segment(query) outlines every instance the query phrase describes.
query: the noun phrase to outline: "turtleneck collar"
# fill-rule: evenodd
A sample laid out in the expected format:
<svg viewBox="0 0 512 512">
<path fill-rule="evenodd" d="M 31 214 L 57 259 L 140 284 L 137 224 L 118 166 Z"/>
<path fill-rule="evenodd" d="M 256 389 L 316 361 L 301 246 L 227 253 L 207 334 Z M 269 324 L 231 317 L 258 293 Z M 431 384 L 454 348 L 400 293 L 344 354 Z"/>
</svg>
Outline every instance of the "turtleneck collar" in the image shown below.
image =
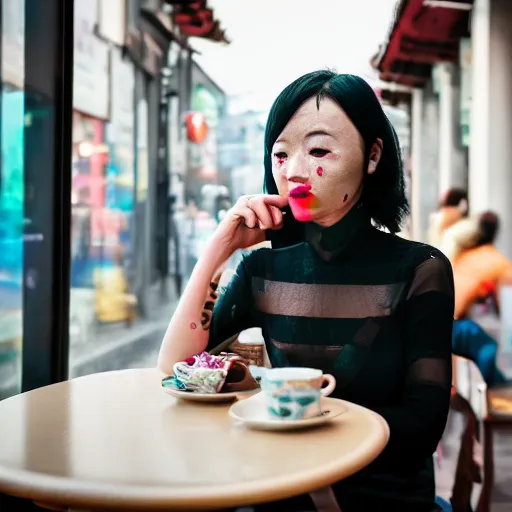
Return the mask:
<svg viewBox="0 0 512 512">
<path fill-rule="evenodd" d="M 352 243 L 357 233 L 366 227 L 371 227 L 371 219 L 369 213 L 363 203 L 359 202 L 340 220 L 332 226 L 324 227 L 312 222 L 305 225 L 305 240 L 315 249 L 322 259 L 329 261 L 338 255 L 348 246 Z"/>
</svg>

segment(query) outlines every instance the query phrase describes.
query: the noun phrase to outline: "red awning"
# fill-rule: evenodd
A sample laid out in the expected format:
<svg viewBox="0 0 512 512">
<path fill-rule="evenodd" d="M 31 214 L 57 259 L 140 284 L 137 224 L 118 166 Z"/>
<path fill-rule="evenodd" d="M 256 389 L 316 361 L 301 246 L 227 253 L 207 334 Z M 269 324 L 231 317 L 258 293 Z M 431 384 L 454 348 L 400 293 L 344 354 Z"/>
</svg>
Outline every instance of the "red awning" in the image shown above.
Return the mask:
<svg viewBox="0 0 512 512">
<path fill-rule="evenodd" d="M 388 41 L 383 46 L 380 53 L 373 61 L 374 66 L 381 71 L 381 80 L 392 81 L 411 86 L 422 86 L 430 77 L 432 63 L 443 61 L 456 62 L 458 58 L 458 50 L 460 38 L 468 35 L 469 17 L 468 11 L 459 7 L 469 4 L 468 0 L 457 0 L 450 2 L 445 2 L 442 7 L 429 5 L 425 0 L 402 0 L 396 9 L 396 18 L 388 37 Z"/>
<path fill-rule="evenodd" d="M 187 36 L 200 37 L 219 42 L 229 43 L 224 30 L 221 29 L 219 21 L 215 19 L 213 9 L 207 7 L 207 0 L 166 0 L 167 3 L 173 5 L 173 11 L 172 15 L 174 23 L 180 28 L 181 33 Z"/>
</svg>

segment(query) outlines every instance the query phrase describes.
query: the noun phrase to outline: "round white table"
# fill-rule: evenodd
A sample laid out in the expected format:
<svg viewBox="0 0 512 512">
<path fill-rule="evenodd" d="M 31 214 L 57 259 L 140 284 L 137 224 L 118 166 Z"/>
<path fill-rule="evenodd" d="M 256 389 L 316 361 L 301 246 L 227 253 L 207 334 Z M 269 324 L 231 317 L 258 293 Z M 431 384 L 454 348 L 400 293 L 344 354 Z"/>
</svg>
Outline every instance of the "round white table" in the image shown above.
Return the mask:
<svg viewBox="0 0 512 512">
<path fill-rule="evenodd" d="M 160 374 L 155 370 L 145 369 L 102 373 L 79 378 L 18 395 L 0 402 L 0 492 L 58 506 L 94 510 L 211 510 L 281 499 L 323 488 L 358 471 L 375 459 L 385 446 L 389 437 L 388 425 L 380 416 L 359 406 L 346 403 L 348 411 L 321 428 L 287 433 L 252 431 L 233 424 L 228 415 L 229 404 L 199 404 L 180 401 L 164 393 L 160 386 Z"/>
</svg>

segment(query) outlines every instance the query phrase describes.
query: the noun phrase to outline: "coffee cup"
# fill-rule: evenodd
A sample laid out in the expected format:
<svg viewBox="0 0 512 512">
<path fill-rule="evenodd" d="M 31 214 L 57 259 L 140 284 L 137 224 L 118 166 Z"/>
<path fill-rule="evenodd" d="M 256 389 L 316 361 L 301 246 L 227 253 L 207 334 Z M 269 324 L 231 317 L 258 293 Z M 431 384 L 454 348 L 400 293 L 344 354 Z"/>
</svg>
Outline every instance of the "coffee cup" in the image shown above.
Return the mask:
<svg viewBox="0 0 512 512">
<path fill-rule="evenodd" d="M 288 368 L 259 369 L 262 392 L 265 394 L 269 416 L 273 419 L 284 420 L 300 420 L 318 416 L 322 413 L 321 404 L 321 397 L 330 395 L 334 391 L 336 384 L 334 376 L 322 373 L 320 369 L 286 367 Z M 327 386 L 323 387 L 326 382 Z"/>
</svg>

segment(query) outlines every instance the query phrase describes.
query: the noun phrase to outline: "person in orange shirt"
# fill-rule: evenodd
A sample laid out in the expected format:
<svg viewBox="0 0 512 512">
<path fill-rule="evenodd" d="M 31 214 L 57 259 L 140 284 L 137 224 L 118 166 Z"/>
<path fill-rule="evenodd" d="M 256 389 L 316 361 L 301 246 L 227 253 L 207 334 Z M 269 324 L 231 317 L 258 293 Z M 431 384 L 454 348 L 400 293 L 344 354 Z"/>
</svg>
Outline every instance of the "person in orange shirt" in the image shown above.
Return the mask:
<svg viewBox="0 0 512 512">
<path fill-rule="evenodd" d="M 495 213 L 488 211 L 479 216 L 477 223 L 477 230 L 475 246 L 456 255 L 452 264 L 454 273 L 455 291 L 455 319 L 466 317 L 470 309 L 478 300 L 486 298 L 491 294 L 502 284 L 512 282 L 512 262 L 497 249 L 494 244 L 499 228 L 499 219 Z"/>
<path fill-rule="evenodd" d="M 495 213 L 488 211 L 478 216 L 473 222 L 473 228 L 470 224 L 471 220 L 463 220 L 452 228 L 451 239 L 447 238 L 449 256 L 452 261 L 455 289 L 455 318 L 452 342 L 453 353 L 473 360 L 480 370 L 484 379 L 489 386 L 503 385 L 507 380 L 497 366 L 498 342 L 474 321 L 468 318 L 472 306 L 479 301 L 490 296 L 496 297 L 496 291 L 501 284 L 511 282 L 512 270 L 512 262 L 497 250 L 494 244 L 499 228 L 499 219 Z"/>
</svg>

